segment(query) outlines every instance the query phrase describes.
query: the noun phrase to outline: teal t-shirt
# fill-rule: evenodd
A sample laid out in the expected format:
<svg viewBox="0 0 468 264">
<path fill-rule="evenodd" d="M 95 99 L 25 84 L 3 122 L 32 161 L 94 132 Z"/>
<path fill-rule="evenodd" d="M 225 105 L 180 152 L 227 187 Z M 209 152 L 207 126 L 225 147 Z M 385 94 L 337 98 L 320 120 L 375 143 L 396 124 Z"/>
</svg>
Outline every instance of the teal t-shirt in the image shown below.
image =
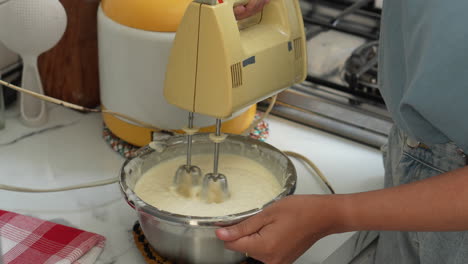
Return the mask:
<svg viewBox="0 0 468 264">
<path fill-rule="evenodd" d="M 429 144 L 445 143 L 451 141 L 468 153 L 468 0 L 385 0 L 383 10 L 380 46 L 379 78 L 382 94 L 396 124 L 409 135 L 419 141 Z"/>
</svg>

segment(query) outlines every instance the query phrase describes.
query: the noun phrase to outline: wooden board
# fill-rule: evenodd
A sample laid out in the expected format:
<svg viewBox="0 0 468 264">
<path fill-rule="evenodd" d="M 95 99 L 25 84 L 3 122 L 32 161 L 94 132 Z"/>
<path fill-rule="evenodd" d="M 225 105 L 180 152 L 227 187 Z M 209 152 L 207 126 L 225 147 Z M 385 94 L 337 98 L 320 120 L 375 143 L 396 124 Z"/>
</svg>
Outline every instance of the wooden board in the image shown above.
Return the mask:
<svg viewBox="0 0 468 264">
<path fill-rule="evenodd" d="M 77 1 L 73 0 L 59 0 L 65 8 L 68 19 L 68 23 L 65 34 L 56 46 L 39 57 L 38 64 L 41 76 L 45 94 L 60 99 L 73 103 L 88 107 L 94 107 L 100 105 L 99 90 L 98 49 L 97 42 L 97 11 L 100 1 L 96 0 Z"/>
</svg>

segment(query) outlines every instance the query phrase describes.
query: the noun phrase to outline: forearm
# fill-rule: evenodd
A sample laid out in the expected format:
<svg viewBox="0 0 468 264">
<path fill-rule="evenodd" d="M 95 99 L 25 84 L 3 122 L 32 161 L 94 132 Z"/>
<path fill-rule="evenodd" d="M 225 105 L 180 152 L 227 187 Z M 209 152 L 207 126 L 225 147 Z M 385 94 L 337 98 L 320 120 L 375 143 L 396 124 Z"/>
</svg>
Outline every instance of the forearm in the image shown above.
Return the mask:
<svg viewBox="0 0 468 264">
<path fill-rule="evenodd" d="M 340 213 L 338 232 L 364 230 L 389 230 L 412 231 L 451 231 L 468 230 L 468 166 L 460 169 L 421 181 L 381 190 L 347 195 L 338 195 L 332 199 Z"/>
<path fill-rule="evenodd" d="M 468 230 L 468 167 L 438 176 L 422 181 L 383 190 L 355 194 L 335 195 L 292 195 L 272 204 L 259 213 L 233 226 L 217 230 L 217 236 L 224 241 L 227 248 L 240 252 L 247 252 L 251 256 L 266 263 L 291 263 L 312 245 L 325 236 L 335 233 L 364 230 L 438 231 L 447 231 Z"/>
</svg>

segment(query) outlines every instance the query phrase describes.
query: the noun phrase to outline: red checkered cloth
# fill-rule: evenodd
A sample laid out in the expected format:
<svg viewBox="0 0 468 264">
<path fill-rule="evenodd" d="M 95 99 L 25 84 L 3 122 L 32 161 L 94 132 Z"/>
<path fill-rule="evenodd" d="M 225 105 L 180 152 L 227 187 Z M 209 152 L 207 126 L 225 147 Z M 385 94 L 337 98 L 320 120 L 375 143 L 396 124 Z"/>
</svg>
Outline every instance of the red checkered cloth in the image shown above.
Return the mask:
<svg viewBox="0 0 468 264">
<path fill-rule="evenodd" d="M 2 256 L 0 259 L 0 263 L 9 264 L 91 264 L 95 262 L 104 248 L 105 240 L 103 236 L 31 217 L 0 210 L 0 243 Z"/>
</svg>

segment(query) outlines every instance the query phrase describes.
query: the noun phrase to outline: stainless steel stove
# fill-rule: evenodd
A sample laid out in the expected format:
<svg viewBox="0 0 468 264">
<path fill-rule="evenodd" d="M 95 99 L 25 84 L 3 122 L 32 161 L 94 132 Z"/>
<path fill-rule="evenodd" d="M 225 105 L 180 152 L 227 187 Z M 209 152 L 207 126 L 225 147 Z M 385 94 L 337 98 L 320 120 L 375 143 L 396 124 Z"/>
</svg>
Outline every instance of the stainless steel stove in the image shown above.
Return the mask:
<svg viewBox="0 0 468 264">
<path fill-rule="evenodd" d="M 303 0 L 302 5 L 306 33 L 308 41 L 308 75 L 306 81 L 287 90 L 279 95 L 277 103 L 272 112 L 273 114 L 359 142 L 377 148 L 381 147 L 386 141 L 392 122 L 379 91 L 377 74 L 378 70 L 377 59 L 381 9 L 377 7 L 380 3 L 373 0 Z M 268 105 L 268 101 L 260 103 L 260 108 L 264 108 Z"/>
</svg>

